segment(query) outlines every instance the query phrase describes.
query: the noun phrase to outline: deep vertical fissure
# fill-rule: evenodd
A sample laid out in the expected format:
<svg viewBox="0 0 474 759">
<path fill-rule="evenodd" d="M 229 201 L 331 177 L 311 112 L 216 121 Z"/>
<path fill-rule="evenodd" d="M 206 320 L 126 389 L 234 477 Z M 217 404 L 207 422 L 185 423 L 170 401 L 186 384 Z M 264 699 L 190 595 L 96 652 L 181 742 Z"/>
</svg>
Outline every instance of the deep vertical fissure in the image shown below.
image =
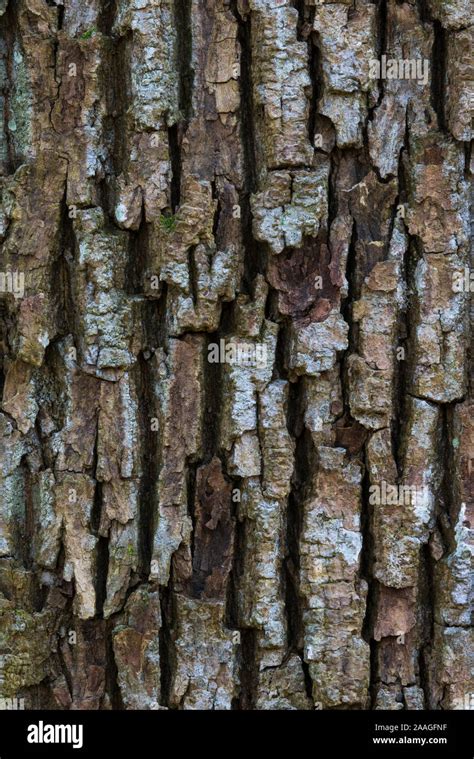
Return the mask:
<svg viewBox="0 0 474 759">
<path fill-rule="evenodd" d="M 244 264 L 243 287 L 245 292 L 252 293 L 252 284 L 257 274 L 265 272 L 266 251 L 263 244 L 255 240 L 253 234 L 250 198 L 257 188 L 257 177 L 258 171 L 256 149 L 256 137 L 254 119 L 254 100 L 253 91 L 252 68 L 251 16 L 242 17 L 238 11 L 236 1 L 232 0 L 231 6 L 238 25 L 237 37 L 241 51 L 239 87 L 240 99 L 240 131 L 243 150 L 244 180 L 239 202 L 241 211 L 241 227 L 244 250 Z"/>
<path fill-rule="evenodd" d="M 154 395 L 154 380 L 152 370 L 145 356 L 141 353 L 138 359 L 138 385 L 140 402 L 139 409 L 142 433 L 141 457 L 142 463 L 142 475 L 139 493 L 138 541 L 139 551 L 139 570 L 143 580 L 147 579 L 150 573 L 150 568 L 153 545 L 153 539 L 157 507 L 158 449 L 158 436 L 156 410 L 156 403 Z"/>
<path fill-rule="evenodd" d="M 191 0 L 175 0 L 174 5 L 175 18 L 174 18 L 177 37 L 176 54 L 176 65 L 179 76 L 179 107 L 183 120 L 187 123 L 192 113 L 192 94 L 194 78 L 194 73 L 192 63 L 192 17 L 191 19 L 192 7 Z"/>
<path fill-rule="evenodd" d="M 107 582 L 109 558 L 109 544 L 108 537 L 100 533 L 100 524 L 103 505 L 102 481 L 96 480 L 93 506 L 91 516 L 91 529 L 97 536 L 97 542 L 96 553 L 97 557 L 96 564 L 96 578 L 95 582 L 96 604 L 96 615 L 102 618 L 105 601 L 107 596 Z"/>
<path fill-rule="evenodd" d="M 291 383 L 289 387 L 288 412 L 288 429 L 295 443 L 294 470 L 288 499 L 286 533 L 286 554 L 283 565 L 283 576 L 285 592 L 285 609 L 287 618 L 289 651 L 297 652 L 304 663 L 302 604 L 299 588 L 300 584 L 300 544 L 304 499 L 309 496 L 310 477 L 316 461 L 314 447 L 310 433 L 304 426 L 303 379 Z"/>
<path fill-rule="evenodd" d="M 112 36 L 113 30 L 113 26 L 115 21 L 117 10 L 117 0 L 101 0 L 101 5 L 98 17 L 98 30 L 105 35 Z"/>
<path fill-rule="evenodd" d="M 447 50 L 447 32 L 440 23 L 440 21 L 433 21 L 433 30 L 434 36 L 431 61 L 431 103 L 437 115 L 438 127 L 440 131 L 445 132 L 447 127 L 446 122 L 445 104 L 446 102 L 446 78 L 447 74 L 446 70 Z"/>
<path fill-rule="evenodd" d="M 181 195 L 181 163 L 182 161 L 180 145 L 182 133 L 182 126 L 177 123 L 168 128 L 168 142 L 171 170 L 170 197 L 171 213 L 175 214 L 179 207 Z"/>
<path fill-rule="evenodd" d="M 13 129 L 13 116 L 11 104 L 14 81 L 14 70 L 13 53 L 15 44 L 19 44 L 16 38 L 17 23 L 15 6 L 15 2 L 9 2 L 5 12 L 0 18 L 0 40 L 2 47 L 0 54 L 1 77 L 3 80 L 1 90 L 0 104 L 3 108 L 3 131 L 6 148 L 1 151 L 0 160 L 4 168 L 4 173 L 11 174 L 16 170 L 18 162 L 15 147 Z"/>
</svg>

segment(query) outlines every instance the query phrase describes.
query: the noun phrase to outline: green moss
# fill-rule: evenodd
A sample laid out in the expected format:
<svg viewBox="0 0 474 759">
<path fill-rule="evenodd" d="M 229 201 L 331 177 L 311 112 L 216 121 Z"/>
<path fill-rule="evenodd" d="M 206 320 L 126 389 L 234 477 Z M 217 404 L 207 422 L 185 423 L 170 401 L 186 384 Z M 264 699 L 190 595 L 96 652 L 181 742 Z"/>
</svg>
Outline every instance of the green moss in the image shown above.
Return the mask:
<svg viewBox="0 0 474 759">
<path fill-rule="evenodd" d="M 80 35 L 80 39 L 90 39 L 97 30 L 95 27 L 91 27 L 91 28 L 87 30 Z"/>
<path fill-rule="evenodd" d="M 28 622 L 32 616 L 24 610 L 22 609 L 16 609 L 15 612 L 16 616 L 22 620 L 23 621 Z"/>
<path fill-rule="evenodd" d="M 168 215 L 160 214 L 160 224 L 161 228 L 168 232 L 173 232 L 176 227 L 177 220 L 175 215 Z"/>
</svg>

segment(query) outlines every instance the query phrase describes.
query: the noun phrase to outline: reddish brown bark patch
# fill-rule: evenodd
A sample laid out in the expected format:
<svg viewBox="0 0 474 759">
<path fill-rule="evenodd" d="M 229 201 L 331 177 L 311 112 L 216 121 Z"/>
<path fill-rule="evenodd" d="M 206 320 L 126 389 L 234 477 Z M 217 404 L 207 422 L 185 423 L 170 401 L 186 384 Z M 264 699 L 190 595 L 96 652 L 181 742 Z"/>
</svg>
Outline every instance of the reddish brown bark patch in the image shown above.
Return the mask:
<svg viewBox="0 0 474 759">
<path fill-rule="evenodd" d="M 231 515 L 231 485 L 225 479 L 222 472 L 222 464 L 218 457 L 214 457 L 209 464 L 201 467 L 197 470 L 196 481 L 195 512 L 195 537 L 192 567 L 192 574 L 189 591 L 192 596 L 210 599 L 222 599 L 225 593 L 225 589 L 232 562 L 234 526 L 234 520 Z"/>
<path fill-rule="evenodd" d="M 316 321 L 324 321 L 339 298 L 340 282 L 335 274 L 337 267 L 337 262 L 333 261 L 328 247 L 322 242 L 319 235 L 317 239 L 307 238 L 302 248 L 293 248 L 272 259 L 268 271 L 268 281 L 278 292 L 278 304 L 280 312 L 284 315 L 306 320 L 310 323 Z"/>
</svg>

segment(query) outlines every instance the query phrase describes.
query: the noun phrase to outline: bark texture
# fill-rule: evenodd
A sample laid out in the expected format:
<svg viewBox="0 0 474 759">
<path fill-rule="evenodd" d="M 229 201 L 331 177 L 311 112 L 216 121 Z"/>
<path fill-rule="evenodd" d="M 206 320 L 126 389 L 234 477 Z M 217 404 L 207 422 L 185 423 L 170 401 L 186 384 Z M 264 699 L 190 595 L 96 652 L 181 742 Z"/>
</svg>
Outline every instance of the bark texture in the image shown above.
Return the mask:
<svg viewBox="0 0 474 759">
<path fill-rule="evenodd" d="M 85 709 L 453 709 L 474 706 L 472 595 L 474 424 L 470 377 L 470 147 L 474 76 L 472 10 L 469 0 L 317 2 L 290 0 L 0 0 L 0 183 L 2 394 L 0 464 L 0 697 L 25 699 L 26 708 Z M 427 62 L 427 79 L 371 76 L 371 62 L 383 58 Z M 231 344 L 259 353 L 266 360 L 211 362 L 212 349 Z M 387 498 L 387 488 L 410 489 L 409 499 Z"/>
</svg>

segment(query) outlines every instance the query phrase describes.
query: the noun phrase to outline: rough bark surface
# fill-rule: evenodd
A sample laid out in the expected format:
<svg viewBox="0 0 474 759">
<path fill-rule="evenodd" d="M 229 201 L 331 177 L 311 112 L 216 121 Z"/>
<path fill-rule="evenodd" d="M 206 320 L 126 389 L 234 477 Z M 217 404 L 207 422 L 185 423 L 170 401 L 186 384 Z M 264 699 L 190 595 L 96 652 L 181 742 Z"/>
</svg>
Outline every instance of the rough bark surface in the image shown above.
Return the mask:
<svg viewBox="0 0 474 759">
<path fill-rule="evenodd" d="M 2 385 L 0 467 L 0 697 L 25 699 L 27 709 L 452 709 L 474 707 L 472 597 L 474 422 L 470 366 L 470 289 L 471 123 L 474 100 L 473 15 L 469 0 L 319 2 L 292 0 L 0 0 L 0 192 Z M 427 79 L 372 77 L 371 61 L 383 58 L 427 62 Z M 214 347 L 232 345 L 261 357 L 260 361 L 209 361 Z M 408 498 L 389 498 L 387 489 L 410 493 Z"/>
</svg>

